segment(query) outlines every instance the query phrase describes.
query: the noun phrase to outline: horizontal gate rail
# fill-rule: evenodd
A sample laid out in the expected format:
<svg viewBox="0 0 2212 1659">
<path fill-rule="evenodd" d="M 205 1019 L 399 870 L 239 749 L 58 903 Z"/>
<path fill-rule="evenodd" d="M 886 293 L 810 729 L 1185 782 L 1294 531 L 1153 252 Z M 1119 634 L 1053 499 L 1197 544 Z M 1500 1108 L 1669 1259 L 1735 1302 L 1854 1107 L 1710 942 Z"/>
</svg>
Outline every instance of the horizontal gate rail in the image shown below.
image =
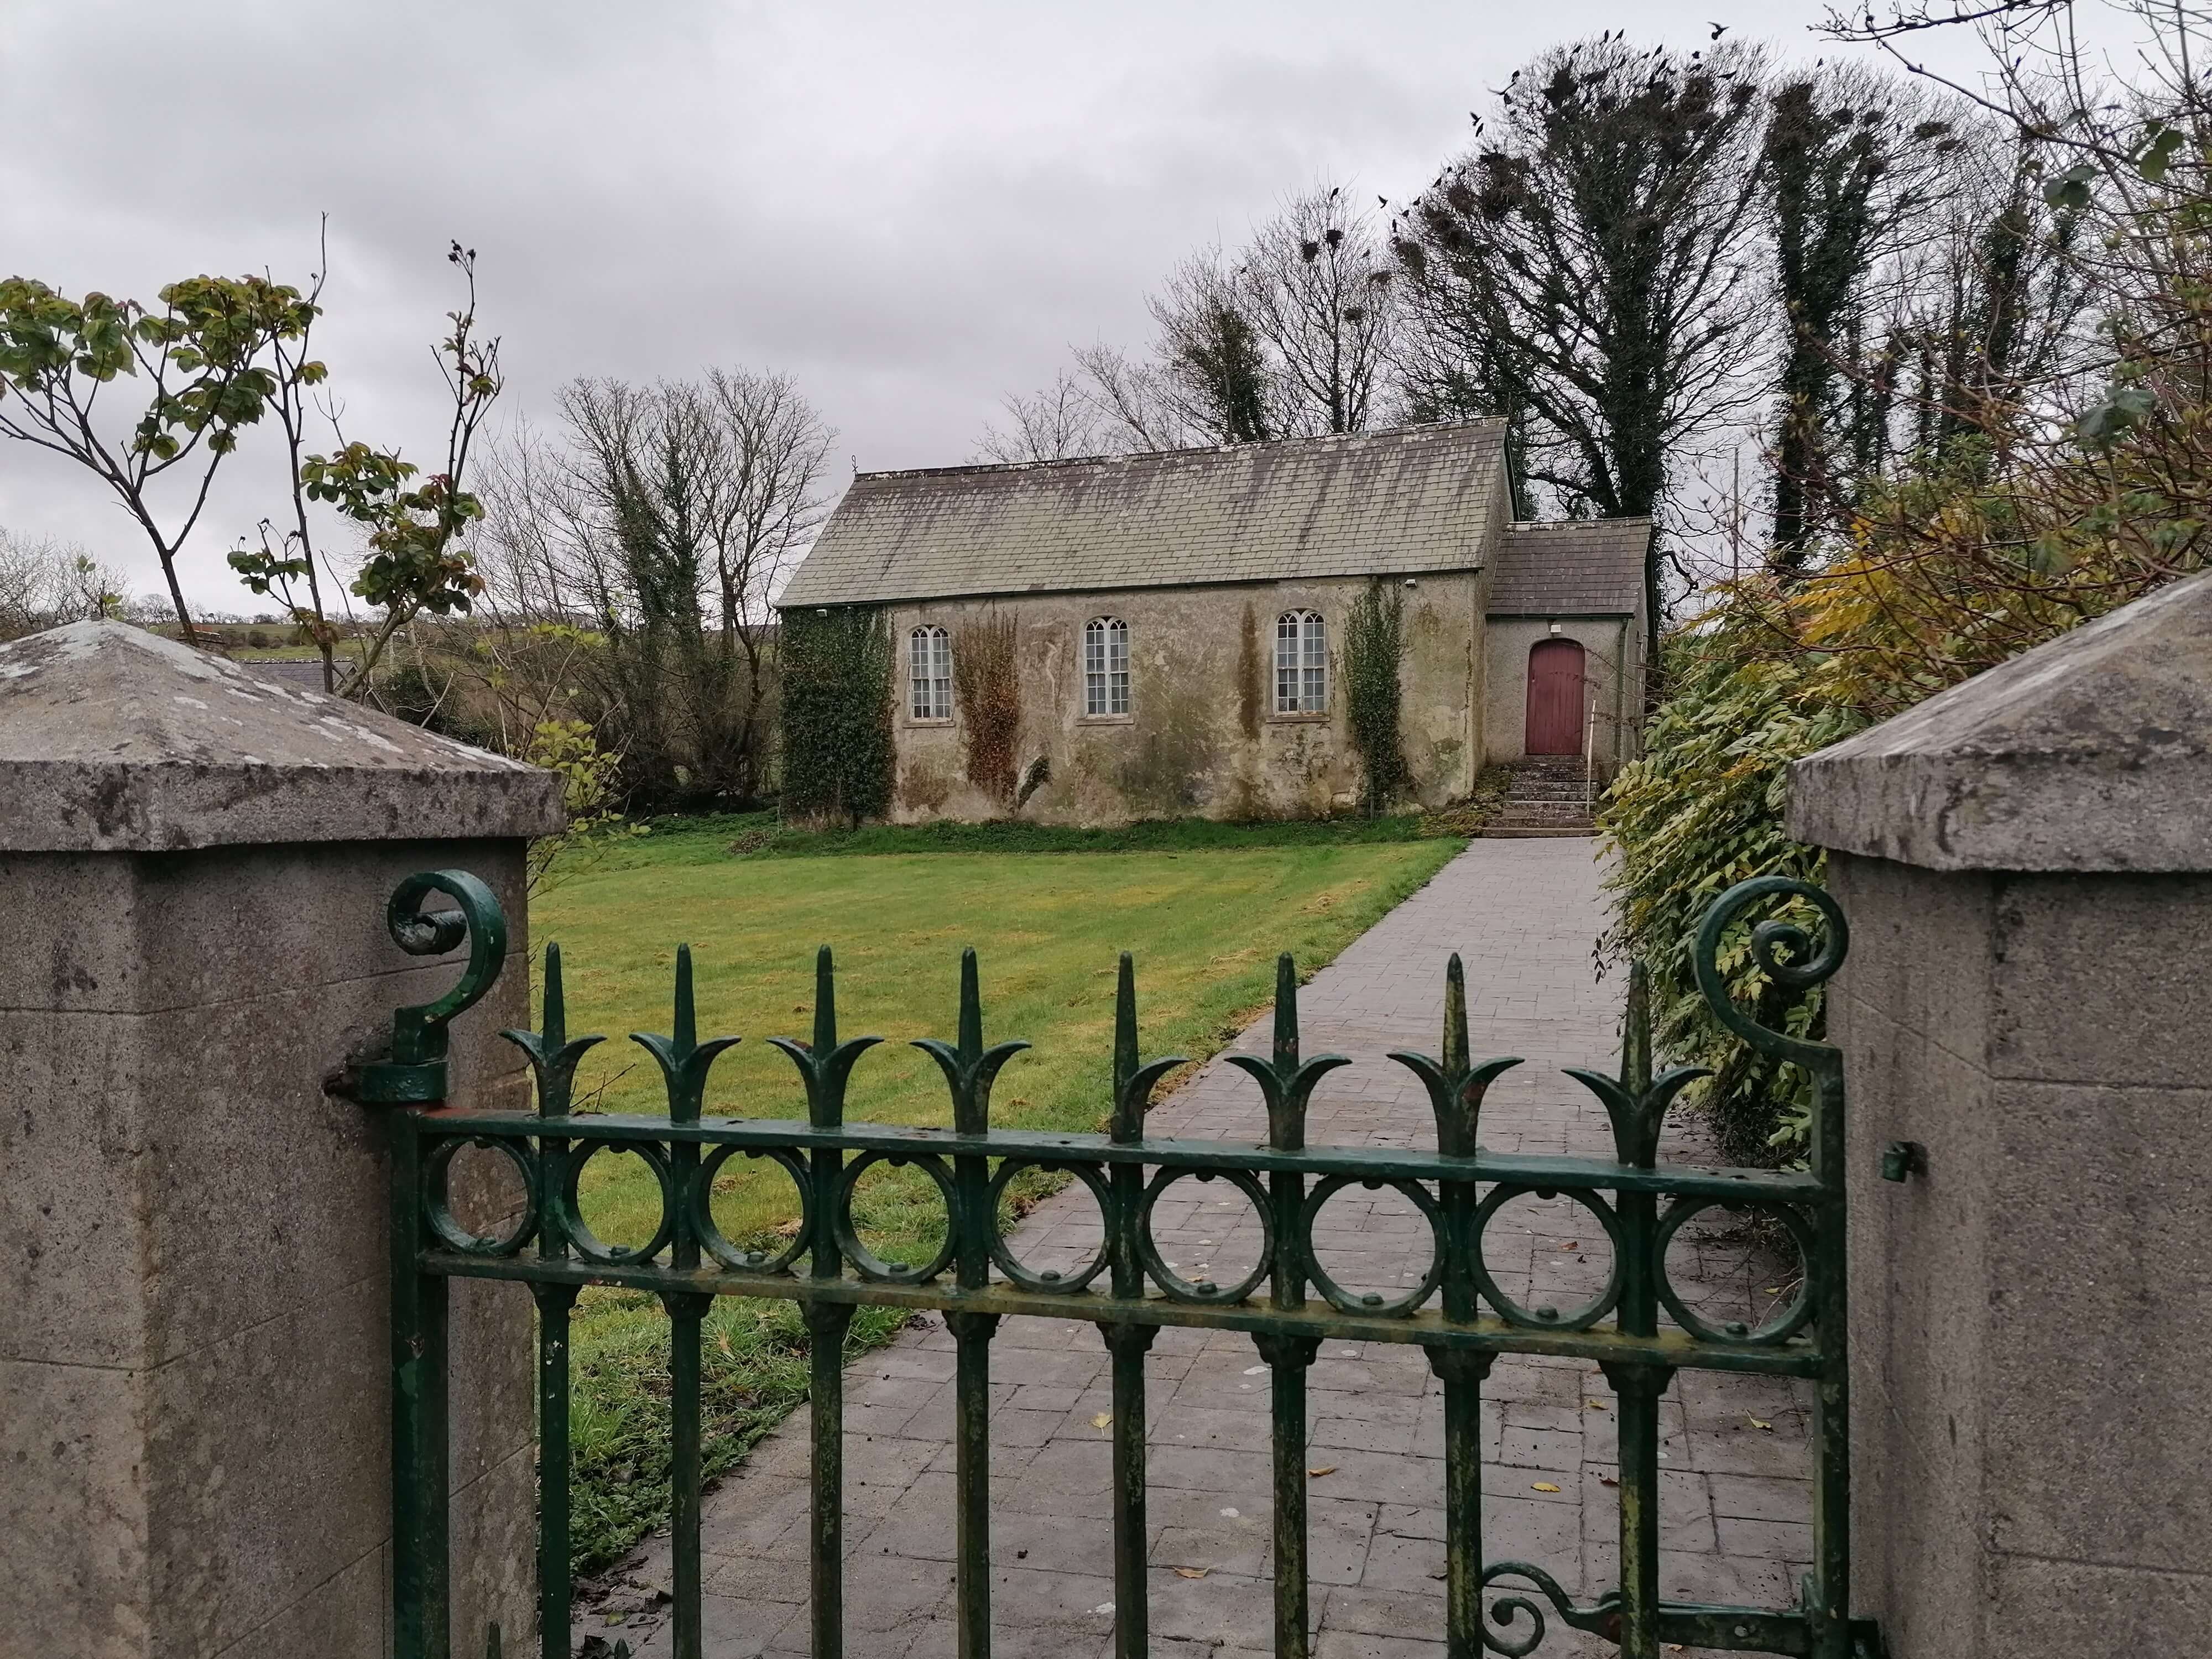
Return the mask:
<svg viewBox="0 0 2212 1659">
<path fill-rule="evenodd" d="M 397 1659 L 447 1659 L 446 1285 L 455 1276 L 525 1283 L 539 1310 L 539 1653 L 569 1655 L 568 1322 L 584 1286 L 619 1286 L 657 1294 L 670 1320 L 674 1654 L 702 1659 L 700 1322 L 721 1295 L 796 1301 L 812 1336 L 812 1646 L 817 1659 L 842 1653 L 842 1340 L 855 1305 L 939 1309 L 956 1341 L 956 1614 L 961 1659 L 986 1659 L 990 1647 L 989 1363 L 1000 1319 L 1023 1314 L 1091 1322 L 1111 1354 L 1116 1659 L 1146 1653 L 1145 1355 L 1162 1325 L 1245 1331 L 1268 1369 L 1273 1411 L 1275 1652 L 1304 1659 L 1311 1636 L 1306 1551 L 1306 1371 L 1325 1339 L 1420 1345 L 1444 1394 L 1447 1648 L 1452 1659 L 1534 1652 L 1553 1620 L 1653 1659 L 1664 1643 L 1834 1659 L 1872 1659 L 1880 1640 L 1870 1622 L 1849 1618 L 1842 1066 L 1836 1049 L 1760 1026 L 1729 1000 L 1717 963 L 1724 942 L 1746 944 L 1772 981 L 1802 989 L 1833 974 L 1847 945 L 1844 918 L 1820 889 L 1778 877 L 1741 884 L 1715 901 L 1695 945 L 1698 982 L 1718 1018 L 1760 1051 L 1802 1067 L 1814 1085 L 1812 1155 L 1806 1172 L 1661 1166 L 1656 1153 L 1668 1109 L 1699 1070 L 1651 1071 L 1642 971 L 1634 972 L 1618 1072 L 1569 1071 L 1605 1107 L 1616 1158 L 1502 1157 L 1477 1146 L 1485 1092 L 1518 1058 L 1472 1056 L 1460 961 L 1447 964 L 1441 1054 L 1391 1053 L 1423 1082 L 1436 1115 L 1436 1152 L 1306 1146 L 1304 1121 L 1313 1089 L 1345 1056 L 1302 1054 L 1294 963 L 1279 959 L 1272 1053 L 1224 1056 L 1251 1077 L 1268 1110 L 1266 1146 L 1143 1136 L 1151 1093 L 1182 1057 L 1139 1061 L 1133 963 L 1121 957 L 1109 1131 L 1049 1134 L 990 1127 L 991 1085 L 1020 1042 L 986 1047 L 976 955 L 963 954 L 956 1040 L 917 1042 L 941 1067 L 952 1104 L 951 1129 L 846 1123 L 843 1102 L 854 1066 L 879 1038 L 839 1039 L 831 952 L 818 953 L 812 1042 L 769 1038 L 799 1073 L 808 1113 L 803 1121 L 705 1115 L 709 1068 L 737 1036 L 698 1037 L 689 947 L 678 948 L 672 1031 L 636 1036 L 664 1075 L 666 1117 L 573 1113 L 574 1069 L 599 1036 L 568 1037 L 559 946 L 546 947 L 543 1030 L 507 1032 L 533 1066 L 537 1113 L 469 1111 L 442 1105 L 447 1027 L 491 984 L 505 941 L 492 895 L 463 872 L 413 877 L 389 907 L 393 937 L 418 955 L 472 946 L 464 980 L 436 1003 L 398 1012 L 390 1060 L 361 1071 L 360 1098 L 393 1108 L 394 1626 Z M 1666 1602 L 1658 1593 L 1659 1401 L 1685 1368 L 1807 1379 L 1814 1384 L 1814 1565 L 1787 1611 Z M 1619 1397 L 1620 1585 L 1582 1604 L 1537 1565 L 1482 1558 L 1480 1395 L 1490 1366 L 1501 1352 L 1595 1361 Z M 1715 1206 L 1757 1212 L 1787 1231 L 1806 1267 L 1796 1295 L 1758 1325 L 1701 1318 L 1667 1279 L 1667 1246 L 1686 1221 Z M 1578 1308 L 1512 1298 L 1485 1262 L 1483 1230 L 1512 1198 L 1569 1195 L 1611 1244 L 1613 1270 L 1598 1295 Z M 1347 1186 L 1397 1191 L 1429 1224 L 1429 1262 L 1413 1290 L 1391 1297 L 1343 1290 L 1316 1256 L 1311 1229 L 1323 1206 Z M 1234 1285 L 1182 1279 L 1152 1242 L 1150 1217 L 1160 1194 L 1184 1178 L 1228 1184 L 1249 1199 L 1261 1223 L 1258 1264 Z M 1029 1169 L 1066 1175 L 1090 1190 L 1104 1224 L 1095 1257 L 1070 1273 L 1032 1272 L 1012 1254 L 999 1221 L 1006 1182 Z M 880 1164 L 920 1170 L 945 1200 L 946 1241 L 931 1262 L 881 1261 L 861 1240 L 852 1208 L 860 1176 Z M 735 1157 L 775 1162 L 792 1177 L 802 1208 L 795 1234 L 772 1251 L 739 1249 L 720 1232 L 710 1208 L 715 1176 Z M 581 1171 L 603 1152 L 642 1156 L 661 1189 L 659 1225 L 633 1248 L 596 1238 L 580 1211 Z M 503 1157 L 526 1194 L 510 1224 L 488 1236 L 463 1224 L 448 1205 L 447 1172 L 467 1147 Z M 1818 932 L 1776 918 L 1746 926 L 1774 901 L 1811 908 Z M 416 915 L 433 891 L 455 900 L 459 912 Z"/>
</svg>

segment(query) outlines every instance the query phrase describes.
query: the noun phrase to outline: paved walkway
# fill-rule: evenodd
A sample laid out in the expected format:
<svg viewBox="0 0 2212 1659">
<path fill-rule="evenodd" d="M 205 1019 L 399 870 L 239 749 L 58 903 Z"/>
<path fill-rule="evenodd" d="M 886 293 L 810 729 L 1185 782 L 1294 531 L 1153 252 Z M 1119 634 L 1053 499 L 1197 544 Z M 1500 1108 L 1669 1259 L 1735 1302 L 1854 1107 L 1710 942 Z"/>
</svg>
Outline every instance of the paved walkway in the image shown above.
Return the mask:
<svg viewBox="0 0 2212 1659">
<path fill-rule="evenodd" d="M 1465 959 L 1474 1052 L 1526 1056 L 1489 1093 L 1480 1139 L 1493 1152 L 1612 1156 L 1603 1112 L 1559 1066 L 1614 1067 L 1620 987 L 1595 980 L 1590 948 L 1603 918 L 1587 840 L 1480 841 L 1302 990 L 1304 1049 L 1355 1057 L 1322 1084 L 1309 1124 L 1311 1143 L 1434 1146 L 1426 1096 L 1385 1049 L 1437 1047 L 1445 957 Z M 1311 1371 L 1311 1524 L 1317 1659 L 1418 1659 L 1443 1655 L 1442 1394 L 1417 1347 L 1329 1344 Z M 1089 1659 L 1110 1653 L 1112 1589 L 1107 1353 L 1091 1326 L 1052 1319 L 1011 1319 L 994 1342 L 994 1652 L 1003 1659 Z M 1271 1650 L 1269 1390 L 1249 1337 L 1168 1328 L 1150 1355 L 1152 1652 L 1164 1659 L 1234 1659 Z M 952 1340 L 934 1315 L 848 1372 L 848 1659 L 952 1654 Z M 1668 1597 L 1787 1606 L 1810 1553 L 1806 1396 L 1786 1382 L 1682 1372 L 1664 1404 L 1662 1589 Z M 1618 1580 L 1612 1393 L 1590 1364 L 1507 1358 L 1484 1388 L 1486 1557 L 1533 1560 L 1585 1600 Z M 723 1659 L 808 1648 L 805 1413 L 775 1432 L 707 1501 L 708 1653 Z M 1610 1267 L 1602 1238 L 1569 1201 L 1520 1200 L 1490 1228 L 1486 1258 L 1507 1293 L 1573 1304 L 1596 1289 Z M 1328 1269 L 1352 1291 L 1392 1290 L 1418 1277 L 1419 1218 L 1396 1194 L 1352 1189 L 1330 1202 L 1316 1243 Z M 1183 1276 L 1231 1283 L 1252 1260 L 1257 1221 L 1216 1184 L 1181 1183 L 1158 1205 L 1155 1236 Z M 1711 1230 L 1676 1243 L 1672 1276 L 1711 1318 L 1762 1317 L 1778 1293 L 1773 1264 L 1737 1237 Z M 1265 1118 L 1251 1081 L 1217 1061 L 1154 1112 L 1158 1133 L 1251 1140 L 1265 1134 Z M 1099 1234 L 1096 1206 L 1075 1186 L 1041 1205 L 1014 1238 L 1031 1267 L 1087 1260 Z M 1616 1652 L 1554 1622 L 1539 1658 Z M 1671 1126 L 1662 1157 L 1711 1162 L 1692 1124 Z M 630 1571 L 641 1582 L 665 1583 L 665 1540 L 657 1540 Z M 1238 1047 L 1266 1052 L 1264 1018 Z M 668 1652 L 665 1628 L 642 1650 Z"/>
</svg>

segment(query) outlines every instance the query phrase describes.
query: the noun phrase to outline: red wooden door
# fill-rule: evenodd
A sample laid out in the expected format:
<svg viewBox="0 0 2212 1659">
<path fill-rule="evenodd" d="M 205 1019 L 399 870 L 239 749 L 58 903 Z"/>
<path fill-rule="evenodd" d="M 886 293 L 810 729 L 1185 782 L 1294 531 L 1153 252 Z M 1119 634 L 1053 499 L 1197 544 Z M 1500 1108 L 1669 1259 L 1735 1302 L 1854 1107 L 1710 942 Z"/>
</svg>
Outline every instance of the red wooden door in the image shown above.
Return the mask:
<svg viewBox="0 0 2212 1659">
<path fill-rule="evenodd" d="M 1525 752 L 1529 755 L 1579 755 L 1583 750 L 1584 655 L 1583 646 L 1571 639 L 1552 638 L 1538 641 L 1531 649 L 1528 664 L 1526 708 Z"/>
</svg>

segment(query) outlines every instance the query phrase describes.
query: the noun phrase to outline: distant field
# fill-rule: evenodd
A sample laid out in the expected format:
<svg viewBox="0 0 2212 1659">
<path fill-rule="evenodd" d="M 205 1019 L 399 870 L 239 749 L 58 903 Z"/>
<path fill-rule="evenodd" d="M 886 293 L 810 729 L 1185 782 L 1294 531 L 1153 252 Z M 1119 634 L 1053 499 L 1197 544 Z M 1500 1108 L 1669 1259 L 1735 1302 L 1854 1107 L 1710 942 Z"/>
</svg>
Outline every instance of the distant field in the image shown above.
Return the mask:
<svg viewBox="0 0 2212 1659">
<path fill-rule="evenodd" d="M 1364 842 L 1294 835 L 1294 843 L 1133 852 L 933 853 L 732 857 L 725 824 L 637 840 L 559 881 L 532 906 L 532 944 L 562 944 L 571 1030 L 607 1033 L 580 1073 L 580 1096 L 601 1110 L 664 1111 L 659 1071 L 626 1033 L 668 1030 L 675 945 L 693 945 L 701 1035 L 740 1033 L 746 1041 L 715 1063 L 706 1109 L 722 1115 L 804 1116 L 796 1071 L 762 1039 L 810 1034 L 816 945 L 836 951 L 841 1031 L 891 1039 L 859 1064 L 848 1107 L 854 1121 L 949 1123 L 942 1076 L 907 1038 L 954 1036 L 960 948 L 979 950 L 988 1042 L 1020 1036 L 1037 1045 L 1000 1073 L 993 1121 L 1009 1126 L 1097 1129 L 1107 1113 L 1116 952 L 1136 953 L 1144 1051 L 1206 1056 L 1223 1046 L 1271 994 L 1275 952 L 1290 949 L 1304 968 L 1317 968 L 1429 877 L 1464 844 L 1450 838 Z M 580 1304 L 575 1334 L 576 1553 L 583 1567 L 611 1560 L 665 1515 L 665 1321 L 647 1297 L 595 1291 Z M 717 1307 L 708 1329 L 710 1468 L 725 1468 L 805 1395 L 805 1340 L 790 1305 L 727 1301 Z M 592 1229 L 609 1242 L 641 1242 L 658 1212 L 653 1182 L 635 1159 L 600 1158 L 586 1170 L 581 1200 Z M 868 1190 L 860 1220 L 878 1253 L 907 1260 L 933 1249 L 942 1224 L 914 1183 L 894 1178 Z M 769 1237 L 798 1214 L 794 1193 L 778 1170 L 732 1166 L 715 1200 L 718 1222 L 732 1241 Z M 896 1318 L 866 1310 L 853 1328 L 855 1351 L 888 1338 Z"/>
</svg>

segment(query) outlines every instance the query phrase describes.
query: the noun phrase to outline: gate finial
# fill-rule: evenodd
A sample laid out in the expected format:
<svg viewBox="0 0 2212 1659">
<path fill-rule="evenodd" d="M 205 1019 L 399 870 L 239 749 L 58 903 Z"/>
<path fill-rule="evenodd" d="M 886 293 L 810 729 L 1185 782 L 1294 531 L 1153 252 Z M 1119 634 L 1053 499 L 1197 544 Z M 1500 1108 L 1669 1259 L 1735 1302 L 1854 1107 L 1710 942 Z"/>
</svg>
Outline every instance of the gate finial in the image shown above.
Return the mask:
<svg viewBox="0 0 2212 1659">
<path fill-rule="evenodd" d="M 557 942 L 549 942 L 544 951 L 544 1012 L 540 1033 L 510 1029 L 501 1030 L 499 1035 L 521 1049 L 530 1061 L 536 1081 L 539 1115 L 548 1117 L 566 1116 L 571 1105 L 574 1072 L 585 1051 L 605 1039 L 594 1034 L 570 1041 L 567 1036 L 561 951 Z"/>
<path fill-rule="evenodd" d="M 957 1047 L 936 1039 L 917 1039 L 911 1044 L 933 1056 L 944 1073 L 951 1093 L 955 1130 L 963 1134 L 983 1134 L 988 1132 L 988 1103 L 991 1089 L 998 1071 L 1012 1055 L 1032 1046 L 1025 1041 L 1013 1040 L 984 1048 L 977 959 L 973 947 L 963 950 Z"/>
<path fill-rule="evenodd" d="M 742 1040 L 737 1036 L 714 1037 L 702 1043 L 697 1042 L 691 951 L 687 943 L 678 947 L 672 1036 L 633 1033 L 631 1039 L 653 1054 L 663 1072 L 672 1122 L 697 1122 L 702 1114 L 707 1074 L 714 1059 Z"/>
<path fill-rule="evenodd" d="M 799 1069 L 806 1090 L 811 1125 L 817 1128 L 836 1128 L 843 1124 L 845 1092 L 852 1069 L 861 1054 L 884 1039 L 871 1035 L 839 1042 L 835 1000 L 832 949 L 826 944 L 818 947 L 813 1040 L 811 1047 L 781 1036 L 768 1038 L 769 1043 L 789 1057 Z"/>
<path fill-rule="evenodd" d="M 1224 1056 L 1229 1063 L 1252 1076 L 1261 1087 L 1268 1115 L 1271 1146 L 1277 1150 L 1302 1151 L 1304 1146 L 1304 1121 L 1312 1090 L 1328 1072 L 1352 1063 L 1347 1056 L 1330 1053 L 1301 1062 L 1295 963 L 1291 953 L 1279 956 L 1274 1011 L 1273 1053 L 1269 1060 L 1237 1053 Z"/>
<path fill-rule="evenodd" d="M 1120 1143 L 1133 1143 L 1143 1138 L 1143 1123 L 1153 1088 L 1170 1072 L 1188 1062 L 1185 1056 L 1172 1055 L 1140 1064 L 1137 1025 L 1133 957 L 1125 951 L 1119 957 L 1114 1068 L 1113 1109 L 1109 1123 L 1110 1139 Z"/>
<path fill-rule="evenodd" d="M 1440 1059 L 1413 1051 L 1390 1051 L 1388 1057 L 1413 1071 L 1428 1091 L 1437 1127 L 1439 1152 L 1449 1157 L 1471 1157 L 1476 1153 L 1480 1110 L 1488 1086 L 1500 1073 L 1523 1062 L 1518 1056 L 1497 1057 L 1472 1064 L 1463 968 L 1460 956 L 1454 952 L 1447 964 L 1444 1018 Z"/>
</svg>

